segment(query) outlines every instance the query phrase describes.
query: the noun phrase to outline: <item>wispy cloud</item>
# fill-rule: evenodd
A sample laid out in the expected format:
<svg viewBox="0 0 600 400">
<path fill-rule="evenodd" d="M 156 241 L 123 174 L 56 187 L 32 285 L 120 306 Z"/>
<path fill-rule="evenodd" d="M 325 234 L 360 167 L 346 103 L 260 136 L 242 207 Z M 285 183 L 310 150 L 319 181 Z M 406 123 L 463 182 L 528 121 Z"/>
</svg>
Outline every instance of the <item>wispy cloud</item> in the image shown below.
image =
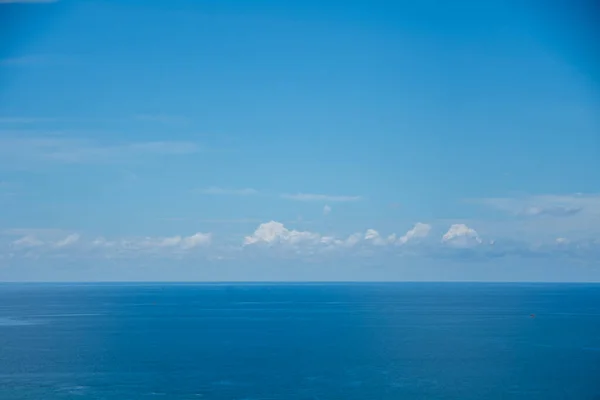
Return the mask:
<svg viewBox="0 0 600 400">
<path fill-rule="evenodd" d="M 217 187 L 209 187 L 199 191 L 204 194 L 211 195 L 222 195 L 243 196 L 247 196 L 260 194 L 258 190 L 251 188 L 234 189 Z"/>
<path fill-rule="evenodd" d="M 12 242 L 12 245 L 18 248 L 25 248 L 36 247 L 44 245 L 44 242 L 37 238 L 37 237 L 30 235 L 28 235 L 23 237 Z"/>
<path fill-rule="evenodd" d="M 88 140 L 57 137 L 15 138 L 0 138 L 0 158 L 2 158 L 2 164 L 19 165 L 38 162 L 72 164 L 101 163 L 114 163 L 135 161 L 145 157 L 163 155 L 185 155 L 199 152 L 202 148 L 194 142 L 178 141 L 133 142 L 125 143 L 104 143 Z"/>
<path fill-rule="evenodd" d="M 470 200 L 470 201 L 503 211 L 517 216 L 534 217 L 568 217 L 583 213 L 587 213 L 600 214 L 600 195 L 592 195 L 575 194 L 571 195 L 536 195 L 520 197 L 511 197 L 489 198 Z"/>
<path fill-rule="evenodd" d="M 295 201 L 316 202 L 354 202 L 362 200 L 361 196 L 330 195 L 322 194 L 296 193 L 298 194 L 281 194 L 280 196 L 281 198 Z"/>
<path fill-rule="evenodd" d="M 72 234 L 70 235 L 69 235 L 63 239 L 55 243 L 56 248 L 57 247 L 65 247 L 70 246 L 76 243 L 80 240 L 80 235 L 78 234 Z"/>
<path fill-rule="evenodd" d="M 39 230 L 42 235 L 34 235 L 35 231 L 24 230 L 27 234 L 9 242 L 10 250 L 24 252 L 29 255 L 36 254 L 43 255 L 62 254 L 73 255 L 92 254 L 115 257 L 124 256 L 133 256 L 146 254 L 163 255 L 179 255 L 187 253 L 195 249 L 209 246 L 212 241 L 212 234 L 199 232 L 188 236 L 142 237 L 107 239 L 103 237 L 98 237 L 94 239 L 87 239 L 76 233 L 61 236 L 44 234 L 44 230 Z"/>
<path fill-rule="evenodd" d="M 206 246 L 210 244 L 212 240 L 212 233 L 199 233 L 201 232 L 188 236 L 178 236 L 158 238 L 138 238 L 123 240 L 113 243 L 112 246 L 118 246 L 133 250 L 150 250 L 169 249 L 190 250 L 202 246 Z M 106 245 L 110 242 L 101 242 L 101 245 Z"/>
</svg>

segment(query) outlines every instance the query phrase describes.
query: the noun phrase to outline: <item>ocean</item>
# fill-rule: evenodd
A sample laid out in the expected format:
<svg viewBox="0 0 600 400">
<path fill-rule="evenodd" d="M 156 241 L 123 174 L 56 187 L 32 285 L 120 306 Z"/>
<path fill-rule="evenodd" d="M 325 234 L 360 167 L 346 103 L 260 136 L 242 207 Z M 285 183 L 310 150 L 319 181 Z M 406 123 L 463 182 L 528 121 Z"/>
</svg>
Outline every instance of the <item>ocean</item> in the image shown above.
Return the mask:
<svg viewBox="0 0 600 400">
<path fill-rule="evenodd" d="M 33 399 L 39 400 L 80 399 L 129 400 L 138 399 L 324 400 L 427 399 L 544 399 L 600 400 L 600 285 L 564 284 L 403 283 L 332 284 L 0 284 L 0 400 Z"/>
</svg>

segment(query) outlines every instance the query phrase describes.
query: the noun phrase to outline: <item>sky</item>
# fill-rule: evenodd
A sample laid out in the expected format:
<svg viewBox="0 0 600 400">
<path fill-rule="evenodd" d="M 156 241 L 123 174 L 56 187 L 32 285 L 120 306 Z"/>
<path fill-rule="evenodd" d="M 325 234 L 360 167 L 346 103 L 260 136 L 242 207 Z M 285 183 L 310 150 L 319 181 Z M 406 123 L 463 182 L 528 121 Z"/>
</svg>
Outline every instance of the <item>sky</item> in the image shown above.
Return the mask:
<svg viewBox="0 0 600 400">
<path fill-rule="evenodd" d="M 0 281 L 600 281 L 600 56 L 592 1 L 398 1 L 271 0 L 70 1 L 0 0 Z"/>
</svg>

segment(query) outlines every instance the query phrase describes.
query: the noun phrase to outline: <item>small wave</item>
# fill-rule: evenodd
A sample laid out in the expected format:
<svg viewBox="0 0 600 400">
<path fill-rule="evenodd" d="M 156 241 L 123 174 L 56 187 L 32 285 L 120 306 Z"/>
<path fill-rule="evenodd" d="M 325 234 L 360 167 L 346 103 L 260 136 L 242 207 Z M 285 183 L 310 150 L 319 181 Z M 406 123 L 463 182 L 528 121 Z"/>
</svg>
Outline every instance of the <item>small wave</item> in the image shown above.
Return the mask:
<svg viewBox="0 0 600 400">
<path fill-rule="evenodd" d="M 61 388 L 60 391 L 68 394 L 73 395 L 80 396 L 85 395 L 89 388 L 86 386 L 78 385 L 74 385 L 72 386 L 66 386 Z"/>
</svg>

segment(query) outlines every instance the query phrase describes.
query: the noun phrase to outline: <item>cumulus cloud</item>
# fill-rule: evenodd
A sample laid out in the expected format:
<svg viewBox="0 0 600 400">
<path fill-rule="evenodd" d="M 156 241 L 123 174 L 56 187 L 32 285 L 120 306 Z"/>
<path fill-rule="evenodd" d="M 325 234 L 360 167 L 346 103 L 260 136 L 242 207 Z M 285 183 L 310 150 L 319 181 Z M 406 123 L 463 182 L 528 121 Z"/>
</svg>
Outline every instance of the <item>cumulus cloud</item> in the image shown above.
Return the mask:
<svg viewBox="0 0 600 400">
<path fill-rule="evenodd" d="M 351 235 L 346 239 L 339 244 L 344 244 L 349 247 L 351 247 L 357 245 L 362 239 L 363 235 L 360 234 L 360 233 L 356 233 Z"/>
<path fill-rule="evenodd" d="M 361 196 L 346 196 L 336 195 L 316 194 L 300 193 L 295 194 L 282 194 L 280 197 L 285 199 L 297 201 L 314 202 L 322 201 L 323 202 L 353 202 L 361 200 Z"/>
<path fill-rule="evenodd" d="M 406 232 L 403 236 L 399 238 L 397 243 L 401 245 L 413 240 L 422 239 L 428 236 L 431 230 L 431 226 L 425 223 L 417 222 L 413 228 Z"/>
<path fill-rule="evenodd" d="M 468 247 L 482 243 L 482 241 L 477 232 L 473 229 L 464 224 L 453 224 L 446 233 L 442 236 L 442 243 L 453 245 L 459 247 Z"/>
<path fill-rule="evenodd" d="M 316 232 L 304 231 L 300 231 L 286 228 L 281 222 L 271 221 L 259 225 L 257 229 L 250 235 L 243 238 L 243 245 L 246 246 L 258 244 L 275 245 L 293 245 L 297 248 L 319 250 L 317 249 L 328 250 L 360 247 L 367 246 L 374 246 L 379 247 L 394 244 L 397 240 L 396 235 L 392 234 L 387 236 L 382 236 L 376 229 L 368 229 L 363 233 L 353 233 L 346 237 L 327 236 Z"/>
<path fill-rule="evenodd" d="M 69 235 L 63 239 L 55 243 L 56 248 L 57 247 L 64 247 L 72 245 L 78 242 L 80 238 L 80 235 L 76 234 L 72 234 L 70 235 Z"/>
<path fill-rule="evenodd" d="M 396 235 L 392 234 L 385 238 L 382 237 L 379 232 L 373 229 L 368 229 L 365 233 L 364 240 L 368 243 L 378 246 L 382 246 L 393 243 L 396 239 Z"/>
<path fill-rule="evenodd" d="M 323 208 L 323 215 L 329 215 L 331 213 L 332 209 L 329 205 L 325 205 Z"/>
<path fill-rule="evenodd" d="M 318 233 L 315 233 L 306 231 L 288 230 L 282 223 L 274 221 L 260 224 L 253 234 L 245 237 L 243 243 L 245 246 L 259 243 L 272 244 L 276 243 L 289 244 L 296 244 L 304 242 L 310 242 L 315 243 L 320 241 L 321 237 Z"/>
<path fill-rule="evenodd" d="M 533 242 L 520 239 L 500 238 L 496 241 L 488 240 L 484 242 L 475 230 L 464 224 L 453 224 L 437 244 L 433 243 L 429 246 L 403 246 L 428 237 L 432 229 L 428 224 L 418 223 L 401 237 L 394 235 L 384 235 L 374 229 L 368 229 L 362 232 L 339 236 L 292 229 L 277 221 L 270 221 L 261 224 L 249 235 L 242 239 L 243 247 L 263 248 L 275 256 L 294 257 L 310 257 L 313 261 L 324 260 L 317 257 L 373 257 L 400 254 L 413 257 L 457 257 L 461 259 L 482 260 L 503 257 L 548 257 L 553 256 L 576 257 L 582 260 L 597 260 L 600 255 L 600 240 L 581 240 L 567 236 L 556 236 L 543 240 Z M 200 233 L 190 235 L 120 238 L 103 238 L 88 239 L 76 233 L 35 230 L 9 230 L 0 232 L 0 240 L 5 234 L 19 239 L 0 242 L 0 254 L 12 254 L 16 257 L 55 257 L 99 257 L 114 258 L 173 257 L 177 258 L 198 256 L 218 259 L 224 257 L 237 257 L 242 255 L 240 246 L 232 243 L 218 243 L 212 247 L 212 233 Z M 260 255 L 261 251 L 248 251 L 247 255 Z M 207 250 L 193 251 L 200 248 Z"/>
<path fill-rule="evenodd" d="M 212 240 L 212 234 L 208 233 L 196 233 L 190 236 L 182 238 L 181 245 L 182 249 L 191 249 L 196 247 L 203 246 L 210 244 Z"/>
</svg>

